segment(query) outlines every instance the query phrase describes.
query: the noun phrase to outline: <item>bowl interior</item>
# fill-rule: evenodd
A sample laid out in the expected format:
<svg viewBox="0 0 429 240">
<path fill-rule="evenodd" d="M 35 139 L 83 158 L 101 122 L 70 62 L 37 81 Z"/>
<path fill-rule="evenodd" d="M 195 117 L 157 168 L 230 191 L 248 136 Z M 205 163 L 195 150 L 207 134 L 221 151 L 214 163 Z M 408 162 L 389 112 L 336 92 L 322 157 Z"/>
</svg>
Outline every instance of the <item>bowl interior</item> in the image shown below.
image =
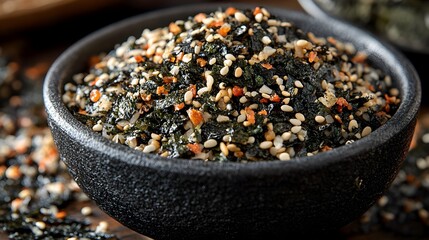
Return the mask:
<svg viewBox="0 0 429 240">
<path fill-rule="evenodd" d="M 178 159 L 164 159 L 160 157 L 144 154 L 128 147 L 114 143 L 93 132 L 76 119 L 72 115 L 62 102 L 61 97 L 65 83 L 71 81 L 73 74 L 83 71 L 87 59 L 92 55 L 108 51 L 114 48 L 115 44 L 125 41 L 128 36 L 139 36 L 144 28 L 153 29 L 159 27 L 167 26 L 171 21 L 178 19 L 185 19 L 200 12 L 209 12 L 230 6 L 230 4 L 198 4 L 190 6 L 184 6 L 148 13 L 122 21 L 102 29 L 90 35 L 73 45 L 58 58 L 52 66 L 46 78 L 44 89 L 44 99 L 47 112 L 51 120 L 55 121 L 68 133 L 85 142 L 90 138 L 94 151 L 108 151 L 111 155 L 120 156 L 127 163 L 149 165 L 157 167 L 166 167 L 177 166 L 184 167 L 191 171 L 208 171 L 225 172 L 238 170 L 250 173 L 257 171 L 269 171 L 284 166 L 300 168 L 304 165 L 309 168 L 328 164 L 341 160 L 365 150 L 368 146 L 381 145 L 397 133 L 395 129 L 401 129 L 412 121 L 418 110 L 420 103 L 420 83 L 417 75 L 413 67 L 406 58 L 387 43 L 380 40 L 371 34 L 348 24 L 332 19 L 316 19 L 302 13 L 266 6 L 272 14 L 291 22 L 303 30 L 312 32 L 317 36 L 333 36 L 342 41 L 353 43 L 358 50 L 362 50 L 368 53 L 370 63 L 392 76 L 393 83 L 400 91 L 401 103 L 399 109 L 389 121 L 367 137 L 348 145 L 342 146 L 315 156 L 295 158 L 291 161 L 284 162 L 276 161 L 265 161 L 248 164 L 226 163 L 212 162 L 208 164 L 201 161 Z M 251 8 L 256 6 L 236 3 L 233 5 L 238 8 Z"/>
</svg>

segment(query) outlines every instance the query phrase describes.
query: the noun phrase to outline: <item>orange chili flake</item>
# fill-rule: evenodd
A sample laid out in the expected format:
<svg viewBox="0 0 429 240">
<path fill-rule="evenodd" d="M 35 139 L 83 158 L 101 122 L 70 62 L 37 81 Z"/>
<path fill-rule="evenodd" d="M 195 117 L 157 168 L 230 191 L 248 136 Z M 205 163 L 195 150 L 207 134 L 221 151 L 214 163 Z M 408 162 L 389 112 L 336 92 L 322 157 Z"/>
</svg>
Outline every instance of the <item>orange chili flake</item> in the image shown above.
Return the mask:
<svg viewBox="0 0 429 240">
<path fill-rule="evenodd" d="M 255 124 L 256 120 L 255 122 L 255 113 L 251 108 L 247 107 L 245 108 L 247 120 L 250 124 Z"/>
<path fill-rule="evenodd" d="M 169 25 L 169 31 L 173 33 L 175 35 L 179 34 L 181 31 L 181 29 L 176 23 L 172 22 Z"/>
<path fill-rule="evenodd" d="M 327 40 L 328 42 L 334 45 L 337 43 L 336 39 L 332 37 L 328 37 Z"/>
<path fill-rule="evenodd" d="M 207 62 L 206 60 L 202 58 L 199 58 L 196 60 L 198 65 L 201 67 L 202 67 L 206 66 Z"/>
<path fill-rule="evenodd" d="M 93 89 L 90 93 L 90 100 L 93 102 L 98 102 L 101 97 L 101 92 L 97 89 Z"/>
<path fill-rule="evenodd" d="M 262 13 L 261 8 L 260 7 L 256 7 L 253 12 L 253 15 L 256 16 L 257 14 Z"/>
<path fill-rule="evenodd" d="M 314 62 L 317 56 L 317 52 L 312 51 L 309 53 L 308 60 L 310 63 Z"/>
<path fill-rule="evenodd" d="M 156 92 L 158 95 L 164 94 L 168 94 L 168 90 L 166 90 L 164 86 L 158 86 Z"/>
<path fill-rule="evenodd" d="M 269 70 L 273 68 L 273 66 L 269 63 L 262 63 L 261 66 L 264 67 L 264 68 Z"/>
<path fill-rule="evenodd" d="M 182 102 L 183 103 L 174 104 L 174 109 L 175 111 L 179 111 L 184 108 L 185 104 Z"/>
<path fill-rule="evenodd" d="M 191 152 L 195 153 L 193 154 L 197 154 L 201 153 L 201 149 L 202 150 L 199 144 L 197 143 L 188 143 L 187 146 Z"/>
<path fill-rule="evenodd" d="M 230 25 L 228 24 L 223 24 L 217 31 L 221 36 L 226 37 L 228 33 L 231 29 Z"/>
<path fill-rule="evenodd" d="M 194 16 L 194 20 L 199 23 L 201 23 L 205 18 L 206 20 L 206 14 L 204 13 L 200 13 Z"/>
<path fill-rule="evenodd" d="M 350 105 L 347 101 L 347 100 L 342 97 L 338 98 L 336 102 L 337 106 L 337 110 L 338 112 L 342 112 L 343 107 L 347 107 L 348 110 L 352 110 L 352 105 Z"/>
<path fill-rule="evenodd" d="M 269 100 L 265 98 L 261 98 L 260 101 L 260 103 L 268 103 L 269 101 Z"/>
<path fill-rule="evenodd" d="M 266 110 L 262 110 L 258 112 L 258 115 L 267 115 L 268 114 Z"/>
<path fill-rule="evenodd" d="M 359 52 L 350 60 L 354 63 L 361 63 L 365 62 L 365 61 L 367 58 L 367 54 L 362 52 Z"/>
<path fill-rule="evenodd" d="M 87 112 L 85 110 L 81 109 L 78 111 L 78 113 L 83 115 L 87 115 Z"/>
<path fill-rule="evenodd" d="M 65 218 L 67 215 L 68 214 L 64 211 L 59 211 L 55 216 L 56 218 L 61 219 Z"/>
<path fill-rule="evenodd" d="M 163 78 L 163 82 L 169 84 L 169 83 L 173 83 L 177 82 L 177 78 L 173 76 L 164 76 Z"/>
<path fill-rule="evenodd" d="M 141 55 L 137 55 L 133 57 L 135 58 L 133 59 L 135 59 L 137 63 L 140 63 L 144 61 L 143 57 Z"/>
<path fill-rule="evenodd" d="M 203 115 L 201 111 L 194 109 L 190 109 L 186 111 L 191 121 L 195 126 L 200 124 L 202 123 L 204 119 L 203 120 Z"/>
<path fill-rule="evenodd" d="M 233 7 L 229 7 L 225 10 L 225 14 L 230 16 L 235 14 L 237 11 L 237 9 Z"/>
<path fill-rule="evenodd" d="M 323 151 L 321 152 L 325 152 L 331 150 L 332 150 L 332 148 L 326 145 L 324 145 L 321 150 Z"/>
<path fill-rule="evenodd" d="M 193 97 L 195 97 L 197 92 L 196 87 L 196 85 L 195 84 L 191 84 L 189 87 L 189 91 L 190 89 L 193 95 Z"/>
<path fill-rule="evenodd" d="M 274 95 L 270 97 L 271 102 L 276 102 L 277 103 L 281 101 L 280 97 L 276 94 L 274 94 Z"/>
<path fill-rule="evenodd" d="M 243 88 L 242 88 L 238 86 L 234 86 L 232 90 L 232 94 L 236 97 L 240 97 L 243 96 Z"/>
<path fill-rule="evenodd" d="M 222 21 L 214 21 L 210 22 L 207 26 L 207 27 L 212 28 L 220 27 L 225 23 Z"/>
</svg>

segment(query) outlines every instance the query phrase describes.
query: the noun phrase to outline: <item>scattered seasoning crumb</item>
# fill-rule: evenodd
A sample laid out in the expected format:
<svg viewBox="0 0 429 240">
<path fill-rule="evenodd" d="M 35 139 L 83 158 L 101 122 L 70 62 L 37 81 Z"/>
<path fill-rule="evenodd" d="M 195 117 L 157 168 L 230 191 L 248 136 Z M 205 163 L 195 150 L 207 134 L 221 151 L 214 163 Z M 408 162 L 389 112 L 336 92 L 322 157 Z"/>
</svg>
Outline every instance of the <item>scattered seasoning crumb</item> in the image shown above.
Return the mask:
<svg viewBox="0 0 429 240">
<path fill-rule="evenodd" d="M 367 62 L 367 54 L 356 50 L 350 43 L 344 43 L 334 37 L 320 38 L 311 33 L 306 33 L 287 20 L 278 18 L 262 7 L 243 10 L 232 8 L 211 13 L 201 13 L 184 20 L 173 21 L 167 27 L 150 30 L 146 28 L 139 37 L 130 37 L 109 53 L 101 53 L 92 59 L 93 67 L 74 76 L 72 81 L 64 86 L 63 100 L 73 114 L 94 131 L 111 140 L 141 151 L 171 158 L 186 158 L 210 161 L 226 161 L 243 162 L 267 160 L 288 160 L 295 157 L 310 156 L 353 142 L 370 134 L 390 119 L 400 104 L 400 92 L 391 83 L 390 77 Z M 158 134 L 160 140 L 153 144 L 151 134 Z"/>
<path fill-rule="evenodd" d="M 9 239 L 21 240 L 44 239 L 117 239 L 114 235 L 103 232 L 97 233 L 90 226 L 90 222 L 77 220 L 69 216 L 65 208 L 71 203 L 89 199 L 80 190 L 67 172 L 64 164 L 59 161 L 59 156 L 46 121 L 42 100 L 42 80 L 49 64 L 41 62 L 28 69 L 22 67 L 17 63 L 8 61 L 0 54 L 0 230 L 3 234 L 7 234 Z M 13 100 L 14 103 L 20 102 L 20 104 L 12 104 L 3 98 Z"/>
</svg>

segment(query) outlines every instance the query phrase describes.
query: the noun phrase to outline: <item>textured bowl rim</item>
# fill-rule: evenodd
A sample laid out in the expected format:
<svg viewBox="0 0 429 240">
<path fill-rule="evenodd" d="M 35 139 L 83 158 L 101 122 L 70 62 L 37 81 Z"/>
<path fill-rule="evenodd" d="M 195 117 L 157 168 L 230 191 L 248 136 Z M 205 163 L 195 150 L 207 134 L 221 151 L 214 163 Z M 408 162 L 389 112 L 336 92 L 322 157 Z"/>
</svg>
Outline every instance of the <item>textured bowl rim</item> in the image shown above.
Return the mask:
<svg viewBox="0 0 429 240">
<path fill-rule="evenodd" d="M 127 164 L 142 166 L 169 172 L 180 172 L 184 174 L 201 175 L 219 175 L 230 176 L 238 173 L 246 175 L 251 175 L 256 172 L 259 176 L 264 175 L 277 174 L 293 170 L 298 170 L 304 168 L 317 168 L 341 161 L 346 161 L 352 156 L 380 146 L 413 121 L 420 107 L 421 89 L 419 77 L 414 68 L 406 57 L 389 44 L 376 38 L 373 34 L 343 22 L 333 19 L 317 19 L 304 13 L 279 7 L 263 5 L 273 14 L 283 18 L 289 16 L 305 21 L 314 21 L 321 25 L 331 26 L 335 25 L 336 32 L 344 32 L 353 36 L 364 36 L 364 40 L 360 39 L 369 53 L 374 55 L 383 56 L 387 66 L 393 67 L 391 72 L 398 76 L 396 82 L 401 93 L 401 103 L 397 111 L 388 122 L 375 130 L 368 136 L 352 143 L 309 157 L 295 157 L 288 161 L 264 161 L 243 163 L 229 162 L 208 162 L 197 160 L 173 158 L 165 158 L 152 154 L 145 154 L 127 146 L 115 143 L 94 132 L 75 118 L 68 110 L 62 101 L 59 80 L 68 75 L 63 70 L 70 61 L 79 61 L 77 52 L 86 45 L 101 39 L 110 32 L 127 26 L 133 23 L 143 22 L 146 20 L 173 15 L 173 13 L 209 12 L 221 8 L 232 6 L 243 9 L 258 6 L 254 4 L 225 3 L 206 3 L 202 4 L 190 4 L 148 12 L 112 24 L 90 34 L 74 44 L 61 54 L 51 66 L 46 76 L 43 88 L 43 95 L 46 111 L 51 122 L 52 121 L 71 137 L 84 144 L 94 151 L 103 154 L 107 154 Z M 146 27 L 142 26 L 142 30 Z"/>
</svg>

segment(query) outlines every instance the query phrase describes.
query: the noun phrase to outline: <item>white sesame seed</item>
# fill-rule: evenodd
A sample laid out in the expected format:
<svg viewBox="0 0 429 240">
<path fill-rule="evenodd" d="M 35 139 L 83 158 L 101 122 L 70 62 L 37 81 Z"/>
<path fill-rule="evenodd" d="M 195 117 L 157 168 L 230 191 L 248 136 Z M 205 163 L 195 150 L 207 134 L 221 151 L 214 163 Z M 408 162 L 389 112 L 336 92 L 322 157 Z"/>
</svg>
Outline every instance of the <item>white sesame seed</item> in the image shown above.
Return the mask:
<svg viewBox="0 0 429 240">
<path fill-rule="evenodd" d="M 300 120 L 292 118 L 293 119 L 289 119 L 289 122 L 295 126 L 300 126 L 302 123 Z"/>
<path fill-rule="evenodd" d="M 194 52 L 195 54 L 199 54 L 201 50 L 201 46 L 197 45 L 194 47 Z"/>
<path fill-rule="evenodd" d="M 278 160 L 285 161 L 290 160 L 290 156 L 289 153 L 285 152 L 284 152 L 280 154 L 279 154 L 278 158 L 280 159 Z"/>
<path fill-rule="evenodd" d="M 213 42 L 214 40 L 214 36 L 211 34 L 210 34 L 206 37 L 206 41 L 209 42 Z"/>
<path fill-rule="evenodd" d="M 206 76 L 206 82 L 207 90 L 210 91 L 212 90 L 212 87 L 214 83 L 214 79 L 212 75 L 208 74 Z"/>
<path fill-rule="evenodd" d="M 211 58 L 209 61 L 209 65 L 214 65 L 216 62 L 216 58 Z"/>
<path fill-rule="evenodd" d="M 325 115 L 325 119 L 328 124 L 330 124 L 334 122 L 334 120 L 332 116 L 331 115 L 327 115 L 326 117 Z"/>
<path fill-rule="evenodd" d="M 272 41 L 271 40 L 268 36 L 264 36 L 261 40 L 263 44 L 267 45 L 271 43 Z"/>
<path fill-rule="evenodd" d="M 298 88 L 303 88 L 303 85 L 301 81 L 297 80 L 295 82 L 294 80 L 294 85 Z"/>
<path fill-rule="evenodd" d="M 225 57 L 225 59 L 233 61 L 236 61 L 236 57 L 234 55 L 230 54 L 226 54 Z"/>
<path fill-rule="evenodd" d="M 246 119 L 246 115 L 242 114 L 237 117 L 237 122 L 240 123 L 245 121 Z"/>
<path fill-rule="evenodd" d="M 191 61 L 192 59 L 193 54 L 191 53 L 187 53 L 189 54 L 185 54 L 182 59 L 183 62 L 187 63 Z"/>
<path fill-rule="evenodd" d="M 322 116 L 319 115 L 315 116 L 315 121 L 318 123 L 323 123 L 325 120 L 326 119 Z"/>
<path fill-rule="evenodd" d="M 350 132 L 354 131 L 352 130 L 358 127 L 358 125 L 357 121 L 353 119 L 353 120 L 350 121 L 348 127 L 349 132 Z"/>
<path fill-rule="evenodd" d="M 38 220 L 35 224 L 37 228 L 41 229 L 42 230 L 46 228 L 46 226 L 45 222 L 39 221 Z"/>
<path fill-rule="evenodd" d="M 228 60 L 224 60 L 224 66 L 226 66 L 230 67 L 232 64 L 232 60 L 226 59 Z"/>
<path fill-rule="evenodd" d="M 239 102 L 243 104 L 247 102 L 247 98 L 245 96 L 241 96 L 243 97 L 240 97 Z"/>
<path fill-rule="evenodd" d="M 301 39 L 297 41 L 296 44 L 297 46 L 301 48 L 305 48 L 307 49 L 311 47 L 311 43 L 306 40 L 302 39 Z"/>
<path fill-rule="evenodd" d="M 291 132 L 296 134 L 297 133 L 301 131 L 302 127 L 300 126 L 294 126 L 291 128 Z"/>
<path fill-rule="evenodd" d="M 92 128 L 92 130 L 97 132 L 102 131 L 103 128 L 102 124 L 96 123 L 98 124 L 95 124 Z"/>
<path fill-rule="evenodd" d="M 92 214 L 92 208 L 87 206 L 86 206 L 81 209 L 81 213 L 85 216 L 88 216 Z"/>
<path fill-rule="evenodd" d="M 212 148 L 216 146 L 217 145 L 217 141 L 214 139 L 208 139 L 208 140 L 204 142 L 204 147 L 207 148 Z"/>
<path fill-rule="evenodd" d="M 261 13 L 259 13 L 255 15 L 255 19 L 257 22 L 261 22 L 263 19 L 263 14 Z"/>
<path fill-rule="evenodd" d="M 249 136 L 247 143 L 249 144 L 253 144 L 255 141 L 255 137 L 251 136 L 250 138 Z"/>
<path fill-rule="evenodd" d="M 264 85 L 260 88 L 259 92 L 261 93 L 270 94 L 272 93 L 272 89 L 265 85 Z"/>
<path fill-rule="evenodd" d="M 228 66 L 224 66 L 220 71 L 220 74 L 224 76 L 227 74 L 228 74 L 229 70 L 229 67 Z"/>
<path fill-rule="evenodd" d="M 148 145 L 144 147 L 143 152 L 144 153 L 150 153 L 156 150 L 156 147 L 153 145 Z"/>
<path fill-rule="evenodd" d="M 243 22 L 248 21 L 248 19 L 242 12 L 238 11 L 236 12 L 235 12 L 234 16 L 239 22 Z"/>
<path fill-rule="evenodd" d="M 197 92 L 198 95 L 200 96 L 204 94 L 206 92 L 208 92 L 208 88 L 206 87 L 202 87 L 204 88 L 200 88 Z"/>
<path fill-rule="evenodd" d="M 293 108 L 291 106 L 287 105 L 282 105 L 281 108 L 282 111 L 287 112 L 292 112 L 293 110 Z"/>
<path fill-rule="evenodd" d="M 227 116 L 222 115 L 218 115 L 217 120 L 216 118 L 217 122 L 226 122 L 230 121 L 229 117 Z"/>
<path fill-rule="evenodd" d="M 296 112 L 295 117 L 302 122 L 306 121 L 305 120 L 305 116 L 301 113 L 297 113 Z"/>
<path fill-rule="evenodd" d="M 284 132 L 281 137 L 282 137 L 283 140 L 286 141 L 290 139 L 292 135 L 290 131 L 286 132 Z"/>
<path fill-rule="evenodd" d="M 224 142 L 221 142 L 220 145 L 220 149 L 222 153 L 224 156 L 228 156 L 229 155 L 229 151 Z"/>
<path fill-rule="evenodd" d="M 361 136 L 364 137 L 368 135 L 372 132 L 372 128 L 368 126 L 366 126 L 362 131 Z"/>
<path fill-rule="evenodd" d="M 272 141 L 264 141 L 260 143 L 259 147 L 262 149 L 268 149 L 272 147 L 273 143 Z"/>
<path fill-rule="evenodd" d="M 193 94 L 191 90 L 187 91 L 184 95 L 184 102 L 187 103 L 191 103 L 191 102 L 193 98 Z"/>
<path fill-rule="evenodd" d="M 276 148 L 281 148 L 283 145 L 283 138 L 281 136 L 277 135 L 278 136 L 275 136 L 273 143 Z"/>
<path fill-rule="evenodd" d="M 222 139 L 222 141 L 227 142 L 231 142 L 232 140 L 231 136 L 229 135 L 224 135 Z"/>
<path fill-rule="evenodd" d="M 235 69 L 234 76 L 238 78 L 239 77 L 241 77 L 243 72 L 241 68 L 242 67 L 238 67 Z"/>
</svg>

